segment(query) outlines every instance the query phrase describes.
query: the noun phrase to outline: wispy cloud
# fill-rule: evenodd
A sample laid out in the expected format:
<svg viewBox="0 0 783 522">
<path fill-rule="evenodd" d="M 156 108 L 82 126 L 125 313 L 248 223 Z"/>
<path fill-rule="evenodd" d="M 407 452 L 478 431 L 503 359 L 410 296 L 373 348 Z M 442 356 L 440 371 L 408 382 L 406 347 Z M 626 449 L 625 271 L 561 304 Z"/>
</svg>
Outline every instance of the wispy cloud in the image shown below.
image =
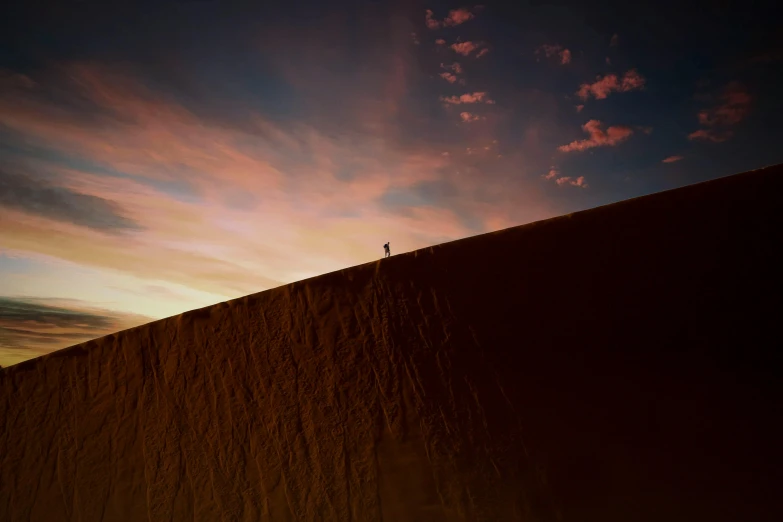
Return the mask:
<svg viewBox="0 0 783 522">
<path fill-rule="evenodd" d="M 578 113 L 582 111 L 584 109 L 584 105 L 581 104 L 576 106 L 576 110 Z"/>
<path fill-rule="evenodd" d="M 138 230 L 142 228 L 138 223 L 124 214 L 120 205 L 114 201 L 79 192 L 63 187 L 52 185 L 50 180 L 34 179 L 27 175 L 10 173 L 0 167 L 0 207 L 5 207 L 59 221 L 67 222 L 99 231 L 114 234 Z"/>
<path fill-rule="evenodd" d="M 3 199 L 0 205 L 0 233 L 4 247 L 42 254 L 81 264 L 125 272 L 139 278 L 161 280 L 220 295 L 242 295 L 343 266 L 372 255 L 361 236 L 372 231 L 362 228 L 371 223 L 397 232 L 398 242 L 426 245 L 443 235 L 439 232 L 429 240 L 409 221 L 392 221 L 372 204 L 391 186 L 403 189 L 424 180 L 436 178 L 446 161 L 438 154 L 396 149 L 371 136 L 350 141 L 334 139 L 306 125 L 275 126 L 259 116 L 250 114 L 244 127 L 211 124 L 172 102 L 164 102 L 125 74 L 81 65 L 63 69 L 73 83 L 59 84 L 60 91 L 70 89 L 97 114 L 89 120 L 49 101 L 47 90 L 21 91 L 0 88 L 0 124 L 28 143 L 52 152 L 48 156 L 64 155 L 79 159 L 79 168 L 44 159 L 25 159 L 36 171 L 57 181 L 42 189 L 24 178 L 3 173 Z M 318 231 L 342 226 L 340 249 L 323 242 Z M 332 252 L 326 255 L 301 257 L 294 253 L 317 248 Z M 129 238 L 105 233 L 134 228 L 143 231 Z M 364 173 L 360 177 L 342 176 L 345 165 Z M 361 220 L 340 218 L 345 209 L 355 209 Z M 338 192 L 338 200 L 323 198 L 324 190 Z M 180 194 L 178 184 L 187 179 L 187 194 Z M 165 263 L 149 262 L 165 258 Z"/>
<path fill-rule="evenodd" d="M 590 136 L 587 139 L 574 141 L 566 145 L 562 145 L 557 149 L 563 152 L 582 151 L 595 147 L 606 146 L 614 146 L 624 141 L 633 134 L 632 128 L 625 126 L 611 126 L 605 131 L 601 128 L 603 124 L 598 120 L 593 119 L 584 124 L 581 128 Z"/>
<path fill-rule="evenodd" d="M 552 167 L 547 174 L 543 175 L 542 177 L 547 180 L 555 179 L 559 175 L 559 171 L 554 167 Z"/>
<path fill-rule="evenodd" d="M 40 355 L 149 322 L 151 318 L 89 307 L 86 303 L 70 300 L 66 301 L 8 297 L 0 296 L 0 365 L 6 366 L 20 362 L 33 356 Z"/>
<path fill-rule="evenodd" d="M 615 33 L 611 38 L 610 41 L 610 46 L 615 46 L 619 44 L 619 35 Z"/>
<path fill-rule="evenodd" d="M 33 81 L 29 76 L 16 72 L 4 69 L 0 69 L 0 85 L 7 87 L 19 88 L 27 90 L 32 89 L 38 86 L 37 82 Z"/>
<path fill-rule="evenodd" d="M 643 89 L 646 82 L 645 78 L 638 73 L 634 68 L 625 73 L 625 75 L 621 78 L 614 74 L 610 74 L 603 77 L 598 76 L 596 81 L 591 84 L 586 83 L 582 84 L 576 94 L 585 101 L 592 95 L 595 99 L 606 99 L 611 92 L 626 92 Z"/>
<path fill-rule="evenodd" d="M 387 130 L 385 119 L 369 133 L 354 123 L 349 112 L 343 127 L 352 130 L 338 136 L 297 120 L 273 123 L 247 106 L 240 123 L 211 121 L 152 91 L 127 70 L 98 64 L 63 66 L 53 94 L 48 86 L 0 88 L 0 124 L 21 143 L 47 152 L 36 159 L 19 152 L 24 164 L 65 192 L 67 205 L 59 203 L 44 213 L 34 211 L 39 192 L 0 205 L 0 236 L 3 247 L 146 281 L 158 281 L 209 294 L 230 297 L 248 294 L 374 258 L 377 230 L 386 230 L 405 251 L 480 232 L 483 222 L 497 223 L 500 215 L 519 220 L 539 218 L 549 203 L 483 186 L 463 174 L 452 181 L 459 198 L 432 201 L 430 207 L 393 214 L 380 201 L 388 192 L 407 194 L 422 183 L 437 182 L 452 176 L 454 158 L 441 155 L 443 145 L 399 145 L 395 129 Z M 450 107 L 492 102 L 486 91 L 448 98 Z M 139 232 L 120 235 L 99 229 L 106 221 L 116 227 L 136 226 Z M 52 97 L 69 92 L 82 106 L 54 103 Z M 14 178 L 14 192 L 27 194 L 34 189 Z M 73 201 L 93 205 L 86 216 L 74 210 Z M 356 98 L 355 103 L 366 108 L 367 99 Z M 469 165 L 457 169 L 468 173 Z M 458 109 L 453 116 L 461 123 Z"/>
<path fill-rule="evenodd" d="M 446 44 L 446 40 L 441 38 L 439 38 L 435 40 L 435 43 L 438 45 L 444 45 Z"/>
<path fill-rule="evenodd" d="M 452 64 L 448 65 L 442 64 L 441 62 L 440 67 L 444 69 L 450 70 L 457 74 L 461 74 L 463 71 L 461 64 L 457 62 L 453 62 Z"/>
<path fill-rule="evenodd" d="M 670 156 L 661 161 L 663 162 L 661 163 L 673 163 L 679 161 L 683 159 L 683 156 L 679 155 L 673 155 L 675 156 Z"/>
</svg>

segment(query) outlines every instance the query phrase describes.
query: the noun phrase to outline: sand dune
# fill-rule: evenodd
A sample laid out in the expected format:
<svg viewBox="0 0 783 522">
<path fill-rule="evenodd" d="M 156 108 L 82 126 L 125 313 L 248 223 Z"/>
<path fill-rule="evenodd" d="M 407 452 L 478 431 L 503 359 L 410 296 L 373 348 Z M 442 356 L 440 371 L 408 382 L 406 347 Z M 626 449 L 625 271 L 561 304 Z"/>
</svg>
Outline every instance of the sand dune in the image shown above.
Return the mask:
<svg viewBox="0 0 783 522">
<path fill-rule="evenodd" d="M 0 521 L 233 521 L 238 520 L 429 521 L 722 522 L 783 520 L 779 497 L 783 480 L 781 365 L 783 168 L 777 166 L 455 242 L 332 273 L 141 326 L 0 370 Z"/>
</svg>

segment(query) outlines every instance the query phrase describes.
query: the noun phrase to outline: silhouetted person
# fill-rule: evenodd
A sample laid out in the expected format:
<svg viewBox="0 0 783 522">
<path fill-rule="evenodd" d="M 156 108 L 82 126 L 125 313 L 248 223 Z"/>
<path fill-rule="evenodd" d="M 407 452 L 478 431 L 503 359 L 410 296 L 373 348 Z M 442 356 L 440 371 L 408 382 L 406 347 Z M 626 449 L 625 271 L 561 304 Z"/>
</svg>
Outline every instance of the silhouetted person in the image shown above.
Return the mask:
<svg viewBox="0 0 783 522">
<path fill-rule="evenodd" d="M 383 257 L 388 257 L 391 255 L 390 252 L 389 242 L 385 243 L 387 244 L 384 244 L 385 256 Z"/>
</svg>

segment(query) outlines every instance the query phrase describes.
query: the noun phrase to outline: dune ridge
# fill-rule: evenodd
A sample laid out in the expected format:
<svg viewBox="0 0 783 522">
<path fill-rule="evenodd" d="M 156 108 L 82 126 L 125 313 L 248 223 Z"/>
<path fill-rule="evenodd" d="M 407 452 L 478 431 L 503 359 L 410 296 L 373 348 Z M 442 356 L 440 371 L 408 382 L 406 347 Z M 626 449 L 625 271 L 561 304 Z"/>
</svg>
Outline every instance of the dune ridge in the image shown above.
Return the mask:
<svg viewBox="0 0 783 522">
<path fill-rule="evenodd" d="M 774 166 L 383 259 L 171 317 L 0 369 L 0 521 L 224 520 L 445 521 L 771 521 L 783 519 L 777 497 L 783 483 L 780 357 L 783 167 Z"/>
</svg>

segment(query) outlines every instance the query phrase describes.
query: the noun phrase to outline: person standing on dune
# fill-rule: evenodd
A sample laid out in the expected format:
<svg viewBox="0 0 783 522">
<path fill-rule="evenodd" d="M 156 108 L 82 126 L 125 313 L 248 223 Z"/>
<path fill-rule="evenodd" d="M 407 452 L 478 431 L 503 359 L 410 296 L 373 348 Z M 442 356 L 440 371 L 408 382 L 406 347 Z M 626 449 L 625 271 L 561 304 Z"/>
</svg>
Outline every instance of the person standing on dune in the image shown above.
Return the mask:
<svg viewBox="0 0 783 522">
<path fill-rule="evenodd" d="M 383 257 L 388 257 L 391 255 L 390 252 L 389 242 L 385 243 L 387 244 L 384 244 L 385 256 Z"/>
</svg>

